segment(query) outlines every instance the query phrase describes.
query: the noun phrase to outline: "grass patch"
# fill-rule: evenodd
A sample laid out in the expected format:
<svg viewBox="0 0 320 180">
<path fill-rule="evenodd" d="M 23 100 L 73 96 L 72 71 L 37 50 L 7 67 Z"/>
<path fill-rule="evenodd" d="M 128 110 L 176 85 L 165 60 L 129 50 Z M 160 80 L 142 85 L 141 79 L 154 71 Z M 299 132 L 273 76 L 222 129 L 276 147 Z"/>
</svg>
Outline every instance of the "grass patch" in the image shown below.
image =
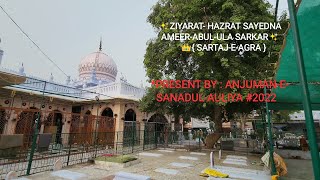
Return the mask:
<svg viewBox="0 0 320 180">
<path fill-rule="evenodd" d="M 97 158 L 94 160 L 101 161 L 111 162 L 120 163 L 125 163 L 136 160 L 137 158 L 132 156 L 126 155 L 121 155 L 117 156 L 113 156 L 109 157 L 103 156 Z"/>
</svg>

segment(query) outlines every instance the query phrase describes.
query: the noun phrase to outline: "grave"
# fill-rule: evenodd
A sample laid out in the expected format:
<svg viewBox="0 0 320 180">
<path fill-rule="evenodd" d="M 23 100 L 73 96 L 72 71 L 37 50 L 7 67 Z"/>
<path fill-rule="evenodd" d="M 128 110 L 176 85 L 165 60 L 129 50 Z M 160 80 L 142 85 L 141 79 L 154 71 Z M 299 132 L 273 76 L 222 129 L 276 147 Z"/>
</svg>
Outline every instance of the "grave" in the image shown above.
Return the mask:
<svg viewBox="0 0 320 180">
<path fill-rule="evenodd" d="M 187 156 L 179 156 L 180 159 L 193 160 L 198 160 L 198 158 L 197 157 Z"/>
<path fill-rule="evenodd" d="M 245 156 L 229 155 L 225 156 L 228 158 L 237 159 L 243 159 L 247 160 L 247 157 Z"/>
<path fill-rule="evenodd" d="M 202 155 L 203 156 L 208 155 L 206 153 L 192 152 L 189 154 L 194 155 Z"/>
<path fill-rule="evenodd" d="M 113 167 L 118 167 L 123 168 L 131 166 L 137 164 L 141 162 L 137 157 L 126 155 L 112 155 L 110 156 L 101 156 L 97 158 L 94 160 L 95 164 L 99 166 L 100 168 L 105 169 L 109 169 Z"/>
<path fill-rule="evenodd" d="M 235 161 L 233 160 L 224 160 L 223 163 L 226 164 L 231 164 L 236 165 L 247 166 L 247 163 Z"/>
<path fill-rule="evenodd" d="M 247 166 L 247 161 L 246 157 L 242 156 L 240 156 L 228 155 L 227 157 L 226 155 L 226 159 L 223 162 L 223 163 L 228 164 L 239 165 L 243 166 Z"/>
<path fill-rule="evenodd" d="M 151 178 L 147 176 L 137 174 L 125 172 L 119 172 L 115 174 L 114 180 L 151 180 Z"/>
<path fill-rule="evenodd" d="M 186 167 L 191 167 L 194 165 L 187 163 L 182 163 L 174 162 L 169 164 L 172 166 L 177 167 L 188 168 Z"/>
<path fill-rule="evenodd" d="M 74 180 L 84 180 L 88 179 L 87 175 L 82 173 L 74 172 L 67 170 L 61 170 L 53 172 L 52 171 L 51 175 L 54 176 L 67 179 Z"/>
<path fill-rule="evenodd" d="M 162 154 L 152 153 L 142 152 L 144 153 L 139 153 L 140 156 L 144 156 L 155 157 L 159 157 L 164 156 Z"/>
<path fill-rule="evenodd" d="M 163 168 L 158 168 L 154 170 L 156 171 L 154 172 L 158 172 L 169 175 L 176 175 L 180 173 L 178 170 Z"/>
<path fill-rule="evenodd" d="M 157 150 L 160 152 L 164 152 L 173 153 L 175 151 L 167 150 Z"/>
</svg>

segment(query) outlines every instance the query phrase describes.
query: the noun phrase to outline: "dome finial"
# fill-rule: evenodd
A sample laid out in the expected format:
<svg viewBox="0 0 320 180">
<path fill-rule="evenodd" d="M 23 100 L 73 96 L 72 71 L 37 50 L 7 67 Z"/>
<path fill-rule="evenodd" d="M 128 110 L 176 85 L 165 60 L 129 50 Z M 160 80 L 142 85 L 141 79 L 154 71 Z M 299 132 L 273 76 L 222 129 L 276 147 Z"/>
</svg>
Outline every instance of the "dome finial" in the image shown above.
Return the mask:
<svg viewBox="0 0 320 180">
<path fill-rule="evenodd" d="M 102 51 L 102 37 L 100 37 L 100 40 L 99 51 Z"/>
<path fill-rule="evenodd" d="M 24 71 L 24 67 L 23 63 L 21 63 L 21 67 L 19 69 L 19 74 L 21 75 L 25 75 Z"/>
</svg>

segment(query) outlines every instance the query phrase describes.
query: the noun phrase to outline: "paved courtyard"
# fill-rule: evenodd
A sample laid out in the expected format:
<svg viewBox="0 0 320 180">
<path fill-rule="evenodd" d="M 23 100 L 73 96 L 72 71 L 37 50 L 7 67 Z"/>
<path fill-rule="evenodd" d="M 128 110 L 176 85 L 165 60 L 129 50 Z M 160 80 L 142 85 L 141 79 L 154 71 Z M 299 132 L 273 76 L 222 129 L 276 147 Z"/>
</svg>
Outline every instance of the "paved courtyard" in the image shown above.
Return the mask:
<svg viewBox="0 0 320 180">
<path fill-rule="evenodd" d="M 202 170 L 210 166 L 210 152 L 208 151 L 195 152 L 183 151 L 176 151 L 172 149 L 156 149 L 158 150 L 146 151 L 135 154 L 141 161 L 141 163 L 125 168 L 117 167 L 107 168 L 92 164 L 80 164 L 67 167 L 59 171 L 49 171 L 19 178 L 20 179 L 25 179 L 40 180 L 44 179 L 53 180 L 60 179 L 58 180 L 67 179 L 75 180 L 82 179 L 113 179 L 113 175 L 119 172 L 126 172 L 149 176 L 153 179 L 164 179 L 168 180 L 185 179 L 191 180 L 198 179 L 207 179 L 207 178 L 199 176 Z M 268 172 L 264 171 L 264 167 L 260 165 L 260 156 L 250 156 L 222 153 L 222 157 L 219 161 L 218 153 L 214 153 L 215 163 L 215 168 L 230 175 L 231 179 L 255 179 L 258 177 L 262 177 L 258 179 L 270 179 Z"/>
</svg>

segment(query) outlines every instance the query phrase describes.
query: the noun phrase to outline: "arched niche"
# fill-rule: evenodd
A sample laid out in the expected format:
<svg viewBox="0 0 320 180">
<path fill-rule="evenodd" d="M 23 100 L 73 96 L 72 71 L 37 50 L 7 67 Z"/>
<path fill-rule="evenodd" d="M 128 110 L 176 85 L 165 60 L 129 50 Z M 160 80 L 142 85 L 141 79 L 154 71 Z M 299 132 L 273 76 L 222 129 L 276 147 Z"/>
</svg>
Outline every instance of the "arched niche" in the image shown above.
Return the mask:
<svg viewBox="0 0 320 180">
<path fill-rule="evenodd" d="M 132 109 L 128 109 L 125 114 L 125 121 L 136 121 L 136 114 L 134 110 Z"/>
<path fill-rule="evenodd" d="M 113 117 L 114 114 L 113 113 L 112 109 L 108 107 L 106 108 L 102 111 L 101 116 L 109 117 Z"/>
</svg>

